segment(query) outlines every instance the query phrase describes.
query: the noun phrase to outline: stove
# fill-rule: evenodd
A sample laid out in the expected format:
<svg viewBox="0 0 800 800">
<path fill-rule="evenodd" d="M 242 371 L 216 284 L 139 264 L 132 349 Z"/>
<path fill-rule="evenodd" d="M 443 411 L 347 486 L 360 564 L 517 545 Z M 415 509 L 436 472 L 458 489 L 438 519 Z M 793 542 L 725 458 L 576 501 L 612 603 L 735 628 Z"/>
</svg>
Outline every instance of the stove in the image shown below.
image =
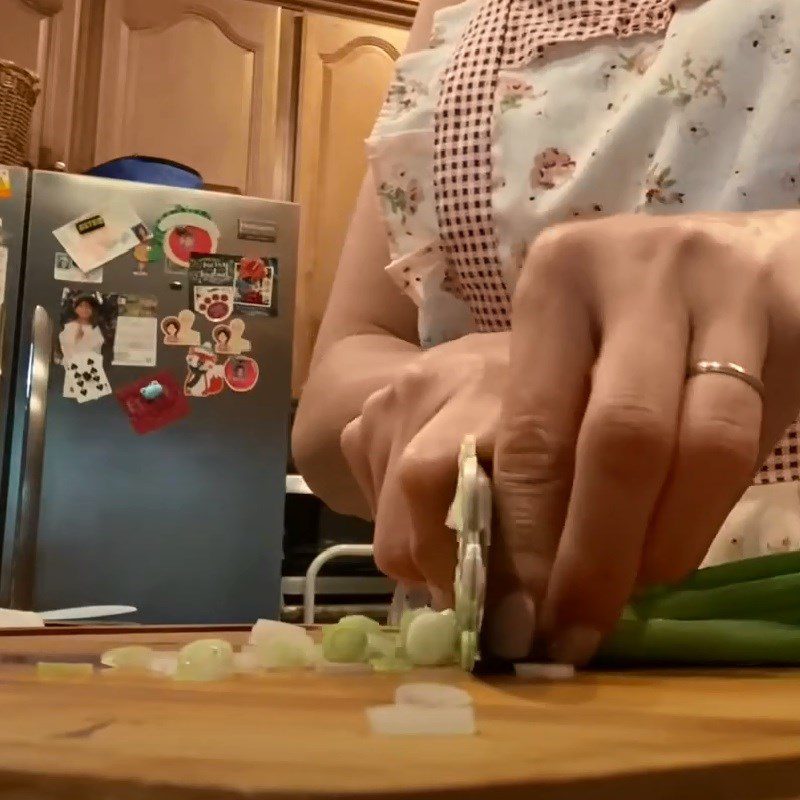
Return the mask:
<svg viewBox="0 0 800 800">
<path fill-rule="evenodd" d="M 285 621 L 301 622 L 303 617 L 303 596 L 306 572 L 314 559 L 328 548 L 342 544 L 371 544 L 374 530 L 372 524 L 356 518 L 337 514 L 314 495 L 297 471 L 290 454 L 287 466 L 282 575 L 282 617 Z M 393 583 L 379 572 L 371 558 L 347 556 L 331 560 L 322 568 L 316 580 L 315 620 L 322 623 L 335 621 L 345 614 L 360 613 L 385 621 L 393 591 Z M 293 401 L 290 422 L 294 421 L 296 405 Z"/>
</svg>

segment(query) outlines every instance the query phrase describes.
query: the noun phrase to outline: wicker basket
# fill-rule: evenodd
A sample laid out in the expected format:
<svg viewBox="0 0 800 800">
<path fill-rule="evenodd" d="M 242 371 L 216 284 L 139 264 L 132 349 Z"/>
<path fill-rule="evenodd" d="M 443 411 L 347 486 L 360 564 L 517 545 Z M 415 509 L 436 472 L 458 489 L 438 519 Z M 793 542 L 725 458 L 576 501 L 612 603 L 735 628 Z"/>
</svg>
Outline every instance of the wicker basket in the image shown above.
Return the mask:
<svg viewBox="0 0 800 800">
<path fill-rule="evenodd" d="M 28 161 L 30 128 L 31 118 L 41 87 L 39 77 L 33 73 L 11 62 L 0 59 L 0 164 L 15 165 L 25 165 Z"/>
</svg>

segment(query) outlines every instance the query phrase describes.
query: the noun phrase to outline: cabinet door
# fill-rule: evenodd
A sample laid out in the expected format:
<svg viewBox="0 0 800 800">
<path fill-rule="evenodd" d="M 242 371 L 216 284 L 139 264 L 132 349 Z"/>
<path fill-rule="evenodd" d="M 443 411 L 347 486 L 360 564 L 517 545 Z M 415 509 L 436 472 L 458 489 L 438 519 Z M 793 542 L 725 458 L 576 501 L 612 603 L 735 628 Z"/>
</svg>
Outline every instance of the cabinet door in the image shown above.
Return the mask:
<svg viewBox="0 0 800 800">
<path fill-rule="evenodd" d="M 95 153 L 96 161 L 135 154 L 173 159 L 199 170 L 206 183 L 235 188 L 246 194 L 266 197 L 270 194 L 272 147 L 274 126 L 280 8 L 246 0 L 106 0 L 102 68 Z"/>
<path fill-rule="evenodd" d="M 78 34 L 82 0 L 0 0 L 0 58 L 12 61 L 37 73 L 42 81 L 42 92 L 37 103 L 32 122 L 29 158 L 33 165 L 50 168 L 57 161 L 68 162 L 72 122 Z"/>
<path fill-rule="evenodd" d="M 351 213 L 366 169 L 365 139 L 369 136 L 393 73 L 393 63 L 405 46 L 408 30 L 310 13 L 305 20 L 301 69 L 299 124 L 295 197 L 302 209 L 297 288 L 293 390 L 296 396 L 304 384 L 314 343 L 327 302 Z"/>
</svg>

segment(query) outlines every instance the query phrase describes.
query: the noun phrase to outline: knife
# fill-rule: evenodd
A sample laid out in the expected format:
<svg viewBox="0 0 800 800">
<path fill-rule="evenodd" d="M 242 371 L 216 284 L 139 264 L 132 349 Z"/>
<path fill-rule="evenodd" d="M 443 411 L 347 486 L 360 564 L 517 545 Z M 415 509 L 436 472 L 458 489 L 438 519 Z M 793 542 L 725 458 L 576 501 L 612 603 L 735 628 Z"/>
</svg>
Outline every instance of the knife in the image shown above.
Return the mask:
<svg viewBox="0 0 800 800">
<path fill-rule="evenodd" d="M 457 531 L 457 563 L 454 581 L 455 615 L 459 633 L 458 649 L 461 668 L 471 672 L 480 658 L 480 634 L 484 613 L 487 575 L 488 551 L 491 538 L 492 501 L 490 480 L 478 461 L 475 435 L 465 436 L 460 449 L 458 479 L 455 497 L 446 523 Z"/>
</svg>

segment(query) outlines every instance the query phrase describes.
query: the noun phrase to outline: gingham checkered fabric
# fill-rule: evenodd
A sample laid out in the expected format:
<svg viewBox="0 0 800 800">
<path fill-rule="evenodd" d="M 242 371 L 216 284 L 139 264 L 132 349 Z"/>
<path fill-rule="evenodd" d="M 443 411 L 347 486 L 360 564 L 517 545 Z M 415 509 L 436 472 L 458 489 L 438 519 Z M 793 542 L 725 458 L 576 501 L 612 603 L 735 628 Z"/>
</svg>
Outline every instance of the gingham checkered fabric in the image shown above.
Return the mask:
<svg viewBox="0 0 800 800">
<path fill-rule="evenodd" d="M 491 128 L 498 74 L 512 0 L 486 0 L 471 20 L 444 76 L 435 117 L 433 180 L 440 234 L 448 264 L 446 286 L 467 302 L 479 331 L 506 330 L 510 324 L 510 293 L 501 272 L 492 216 L 492 192 Z"/>
<path fill-rule="evenodd" d="M 800 441 L 800 426 L 795 422 L 786 432 L 771 454 L 766 460 L 755 477 L 754 484 L 767 484 L 787 482 L 800 480 L 800 456 L 798 456 L 798 445 Z"/>
<path fill-rule="evenodd" d="M 471 20 L 444 74 L 435 117 L 434 189 L 440 236 L 448 262 L 444 287 L 468 303 L 478 331 L 504 330 L 510 326 L 511 295 L 501 272 L 492 212 L 492 124 L 499 69 L 523 65 L 544 55 L 546 47 L 557 42 L 585 40 L 609 35 L 619 37 L 664 30 L 672 18 L 676 4 L 670 0 L 486 0 Z"/>
<path fill-rule="evenodd" d="M 647 33 L 659 33 L 668 26 L 677 5 L 673 0 L 520 0 L 512 3 L 508 32 L 508 41 L 502 65 L 508 68 L 523 67 L 535 59 L 543 57 L 548 47 L 559 42 L 578 41 L 605 36 L 621 38 Z"/>
</svg>

